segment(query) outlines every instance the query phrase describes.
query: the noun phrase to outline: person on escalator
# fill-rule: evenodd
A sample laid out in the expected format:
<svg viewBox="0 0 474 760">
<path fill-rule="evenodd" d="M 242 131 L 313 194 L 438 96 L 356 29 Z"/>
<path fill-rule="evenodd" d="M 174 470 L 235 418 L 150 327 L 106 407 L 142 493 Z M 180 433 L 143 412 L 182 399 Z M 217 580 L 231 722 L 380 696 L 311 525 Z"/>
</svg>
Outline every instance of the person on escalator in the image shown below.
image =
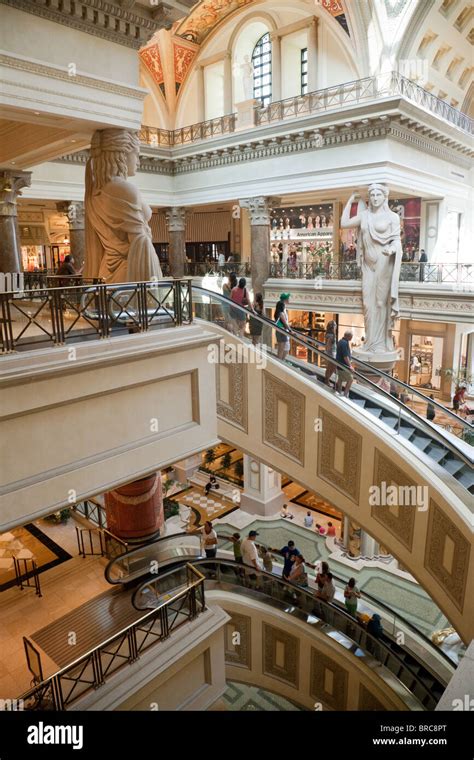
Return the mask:
<svg viewBox="0 0 474 760">
<path fill-rule="evenodd" d="M 262 337 L 263 323 L 259 320 L 253 317 L 250 317 L 249 322 L 249 331 L 253 345 L 259 345 L 262 341 Z M 261 293 L 255 294 L 254 311 L 257 316 L 262 316 L 264 307 L 263 298 Z"/>
<path fill-rule="evenodd" d="M 344 394 L 347 399 L 349 396 L 349 391 L 353 381 L 352 371 L 353 371 L 351 350 L 350 345 L 350 341 L 352 340 L 353 334 L 350 330 L 344 332 L 344 337 L 337 342 L 336 361 L 347 366 L 343 369 L 338 366 L 338 376 L 336 388 L 336 392 L 342 395 L 342 386 L 345 382 L 345 387 Z"/>
<path fill-rule="evenodd" d="M 213 528 L 211 521 L 206 521 L 204 526 L 202 530 L 202 542 L 205 553 L 207 558 L 215 558 L 217 551 L 217 535 Z"/>
<path fill-rule="evenodd" d="M 435 407 L 432 403 L 428 402 L 427 404 L 426 417 L 429 421 L 434 421 L 436 414 Z M 432 394 L 431 393 L 429 399 L 434 400 L 434 395 Z"/>
<path fill-rule="evenodd" d="M 251 311 L 253 311 L 253 309 L 246 286 L 246 279 L 242 277 L 238 280 L 238 285 L 232 289 L 231 296 L 231 300 L 240 307 L 245 307 Z M 241 309 L 231 306 L 230 309 L 230 315 L 236 326 L 236 334 L 240 337 L 244 337 L 246 318 L 245 312 Z"/>
<path fill-rule="evenodd" d="M 230 301 L 231 297 L 232 289 L 237 286 L 238 282 L 236 272 L 231 272 L 229 276 L 228 281 L 224 282 L 222 289 L 223 296 Z M 230 311 L 231 307 L 230 304 L 222 303 L 222 310 L 226 329 L 230 331 L 230 332 L 234 332 L 234 324 L 232 319 L 230 315 Z"/>
<path fill-rule="evenodd" d="M 367 624 L 367 632 L 375 638 L 382 638 L 384 631 L 382 624 L 380 614 L 374 613 L 371 618 Z"/>
<path fill-rule="evenodd" d="M 282 293 L 275 309 L 274 316 L 274 320 L 277 327 L 282 328 L 282 330 L 291 331 L 286 311 L 286 306 L 290 298 L 290 293 Z M 285 360 L 290 350 L 290 339 L 287 333 L 278 331 L 276 331 L 277 351 L 278 359 Z"/>
<path fill-rule="evenodd" d="M 326 368 L 324 381 L 326 385 L 330 385 L 330 379 L 334 372 L 337 371 L 337 367 L 329 359 L 336 359 L 337 337 L 337 323 L 332 319 L 327 325 L 325 339 L 325 354 L 329 357 L 326 360 Z"/>
</svg>

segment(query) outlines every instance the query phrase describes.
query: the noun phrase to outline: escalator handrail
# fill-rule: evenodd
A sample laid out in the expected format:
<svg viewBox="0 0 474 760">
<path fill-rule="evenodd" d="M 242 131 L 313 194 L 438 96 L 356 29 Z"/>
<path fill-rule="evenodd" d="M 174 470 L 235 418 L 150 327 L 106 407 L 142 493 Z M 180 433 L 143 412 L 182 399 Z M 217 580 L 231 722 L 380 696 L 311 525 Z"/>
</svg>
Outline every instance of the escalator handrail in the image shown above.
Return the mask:
<svg viewBox="0 0 474 760">
<path fill-rule="evenodd" d="M 339 614 L 347 618 L 350 623 L 355 625 L 374 643 L 381 646 L 389 657 L 395 658 L 401 667 L 407 670 L 413 678 L 429 696 L 432 696 L 429 687 L 422 681 L 417 673 L 394 651 L 390 647 L 383 639 L 379 639 L 371 635 L 358 620 L 350 615 L 347 611 L 337 605 L 315 597 L 313 593 L 300 586 L 287 582 L 274 575 L 263 570 L 257 570 L 259 574 L 267 577 L 278 584 L 283 586 L 292 593 L 296 592 L 301 593 L 330 610 L 334 609 Z M 217 558 L 205 558 L 197 560 L 193 560 L 193 564 L 198 566 L 207 564 L 214 565 L 224 565 L 234 568 L 241 568 L 245 566 L 233 560 L 226 560 Z M 145 583 L 140 585 L 134 593 L 132 600 L 139 593 L 143 587 L 154 580 L 150 579 Z M 418 662 L 417 657 L 410 652 L 408 655 Z M 433 676 L 438 683 L 443 684 L 438 676 Z M 424 663 L 420 661 L 420 664 L 426 671 L 427 669 Z M 260 593 L 255 588 L 251 590 Z M 249 565 L 248 570 L 253 570 Z M 391 669 L 387 668 L 391 672 L 395 675 Z M 389 637 L 384 632 L 384 636 Z M 154 579 L 158 582 L 159 578 Z M 358 643 L 354 642 L 359 647 Z"/>
<path fill-rule="evenodd" d="M 377 599 L 367 592 L 359 589 L 362 599 L 366 598 L 371 601 L 374 605 L 386 612 L 388 616 L 396 616 L 403 624 L 415 634 L 422 639 L 424 643 L 430 647 L 435 653 L 440 654 L 452 668 L 456 668 L 457 664 L 454 660 L 450 658 L 448 654 L 442 650 L 427 636 L 400 614 L 395 612 L 385 604 Z M 347 584 L 348 580 L 341 577 L 332 572 L 333 578 L 341 583 Z M 218 539 L 230 541 L 230 534 L 218 534 Z M 264 547 L 271 553 L 281 556 L 280 552 L 274 550 L 268 547 Z M 315 565 L 306 561 L 305 563 L 307 567 L 315 568 Z M 257 547 L 264 546 L 263 544 L 255 544 Z"/>
<path fill-rule="evenodd" d="M 474 464 L 474 454 L 471 458 L 464 450 L 457 447 L 452 441 L 448 439 L 434 426 L 430 425 L 427 421 L 411 408 L 356 370 L 351 373 L 366 385 L 370 385 L 377 394 L 381 394 L 411 417 L 415 418 L 418 427 L 426 430 L 444 446 L 449 449 L 466 464 L 470 465 Z M 307 339 L 295 336 L 293 331 L 288 331 L 278 326 L 270 319 L 254 313 L 218 293 L 193 285 L 191 289 L 199 291 L 206 297 L 210 299 L 215 298 L 221 305 L 230 306 L 235 309 L 284 335 L 293 339 L 308 350 L 315 352 L 327 361 L 329 356 L 312 344 Z M 372 374 L 383 375 L 383 379 L 391 377 L 367 364 Z M 474 433 L 474 427 L 468 423 L 455 416 L 458 424 L 464 425 Z M 331 356 L 330 363 L 343 369 L 348 368 Z M 427 403 L 426 397 L 419 393 L 425 403 Z M 444 407 L 440 406 L 443 411 L 448 411 Z M 392 378 L 391 382 L 399 382 Z M 309 369 L 312 366 L 308 364 Z"/>
<path fill-rule="evenodd" d="M 194 533 L 180 532 L 178 533 L 159 537 L 153 541 L 149 541 L 138 546 L 111 559 L 107 564 L 104 570 L 105 579 L 112 585 L 123 585 L 133 581 L 137 581 L 140 576 L 127 580 L 127 578 L 120 580 L 110 580 L 110 570 L 114 563 L 125 560 L 135 553 L 148 549 L 152 546 L 163 541 L 169 541 L 175 538 L 188 538 L 191 536 L 199 538 L 199 533 Z M 142 575 L 146 575 L 145 571 Z M 187 561 L 183 559 L 182 562 Z"/>
</svg>

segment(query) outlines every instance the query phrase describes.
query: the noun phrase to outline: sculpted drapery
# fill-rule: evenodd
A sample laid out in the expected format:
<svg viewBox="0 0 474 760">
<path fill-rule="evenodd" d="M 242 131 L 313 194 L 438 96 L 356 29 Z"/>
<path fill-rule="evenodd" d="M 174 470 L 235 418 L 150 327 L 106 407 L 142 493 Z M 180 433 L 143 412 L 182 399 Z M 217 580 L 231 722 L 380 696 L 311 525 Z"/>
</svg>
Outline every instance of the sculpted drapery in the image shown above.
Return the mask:
<svg viewBox="0 0 474 760">
<path fill-rule="evenodd" d="M 126 180 L 135 173 L 138 161 L 139 142 L 137 133 L 123 129 L 96 130 L 91 141 L 91 151 L 86 170 L 85 210 L 86 214 L 86 256 L 84 276 L 90 278 L 101 278 L 110 283 L 145 281 L 162 278 L 162 273 L 158 258 L 153 246 L 149 222 L 152 212 L 149 206 L 143 201 L 137 188 Z"/>
</svg>

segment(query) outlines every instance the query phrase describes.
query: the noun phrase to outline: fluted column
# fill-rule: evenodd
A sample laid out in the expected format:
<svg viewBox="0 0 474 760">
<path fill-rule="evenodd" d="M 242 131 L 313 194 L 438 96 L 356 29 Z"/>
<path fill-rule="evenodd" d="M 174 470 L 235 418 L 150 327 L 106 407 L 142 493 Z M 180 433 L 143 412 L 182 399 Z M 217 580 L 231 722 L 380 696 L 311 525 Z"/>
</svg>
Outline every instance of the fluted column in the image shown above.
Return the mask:
<svg viewBox="0 0 474 760">
<path fill-rule="evenodd" d="M 280 511 L 285 501 L 285 495 L 281 488 L 281 474 L 263 464 L 259 460 L 244 454 L 244 490 L 241 495 L 240 508 L 248 513 L 269 516 L 276 514 Z"/>
<path fill-rule="evenodd" d="M 161 473 L 157 472 L 151 475 L 116 488 L 104 494 L 108 529 L 115 535 L 123 540 L 141 542 L 158 536 L 163 532 L 164 516 L 162 492 Z"/>
<path fill-rule="evenodd" d="M 272 45 L 271 49 L 272 55 L 271 61 L 272 67 L 272 102 L 276 102 L 282 100 L 282 90 L 281 61 L 281 37 L 274 31 L 271 35 L 271 41 Z"/>
<path fill-rule="evenodd" d="M 85 214 L 84 203 L 79 201 L 65 201 L 56 203 L 57 210 L 67 216 L 69 227 L 70 251 L 74 259 L 75 268 L 79 270 L 83 268 L 85 256 Z"/>
<path fill-rule="evenodd" d="M 205 88 L 204 73 L 204 67 L 198 64 L 196 75 L 197 79 L 196 82 L 198 111 L 197 116 L 197 121 L 198 123 L 206 120 Z"/>
<path fill-rule="evenodd" d="M 169 235 L 169 255 L 170 273 L 173 278 L 182 278 L 185 274 L 186 255 L 185 244 L 186 210 L 184 207 L 171 207 L 166 210 L 166 219 Z"/>
<path fill-rule="evenodd" d="M 224 78 L 224 116 L 233 113 L 233 94 L 232 89 L 233 81 L 231 52 L 226 52 L 224 59 L 224 70 L 223 74 Z"/>
<path fill-rule="evenodd" d="M 259 293 L 263 293 L 263 285 L 268 277 L 268 270 L 270 259 L 270 216 L 272 205 L 278 205 L 279 200 L 261 196 L 257 197 L 240 200 L 240 206 L 248 210 L 251 228 L 251 272 L 252 286 L 254 294 Z"/>
<path fill-rule="evenodd" d="M 22 270 L 20 252 L 20 241 L 17 212 L 17 200 L 23 188 L 31 186 L 31 173 L 17 170 L 0 169 L 0 272 L 7 273 L 19 272 Z"/>
<path fill-rule="evenodd" d="M 363 529 L 361 529 L 360 550 L 361 555 L 367 558 L 373 558 L 379 555 L 379 545 L 377 541 L 373 538 Z"/>
<path fill-rule="evenodd" d="M 318 75 L 318 19 L 314 17 L 308 29 L 308 40 L 307 44 L 308 54 L 308 93 L 316 90 L 321 86 Z"/>
</svg>

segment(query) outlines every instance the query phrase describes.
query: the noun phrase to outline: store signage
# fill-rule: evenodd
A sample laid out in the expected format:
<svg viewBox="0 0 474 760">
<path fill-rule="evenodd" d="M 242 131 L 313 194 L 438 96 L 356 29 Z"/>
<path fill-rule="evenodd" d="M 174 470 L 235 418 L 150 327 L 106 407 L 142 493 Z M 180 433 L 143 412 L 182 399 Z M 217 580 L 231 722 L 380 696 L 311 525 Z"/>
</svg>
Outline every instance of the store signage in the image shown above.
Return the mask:
<svg viewBox="0 0 474 760">
<path fill-rule="evenodd" d="M 312 240 L 316 239 L 331 240 L 333 236 L 333 229 L 332 228 L 308 229 L 303 228 L 295 229 L 289 229 L 272 231 L 271 238 L 274 240 Z"/>
</svg>

